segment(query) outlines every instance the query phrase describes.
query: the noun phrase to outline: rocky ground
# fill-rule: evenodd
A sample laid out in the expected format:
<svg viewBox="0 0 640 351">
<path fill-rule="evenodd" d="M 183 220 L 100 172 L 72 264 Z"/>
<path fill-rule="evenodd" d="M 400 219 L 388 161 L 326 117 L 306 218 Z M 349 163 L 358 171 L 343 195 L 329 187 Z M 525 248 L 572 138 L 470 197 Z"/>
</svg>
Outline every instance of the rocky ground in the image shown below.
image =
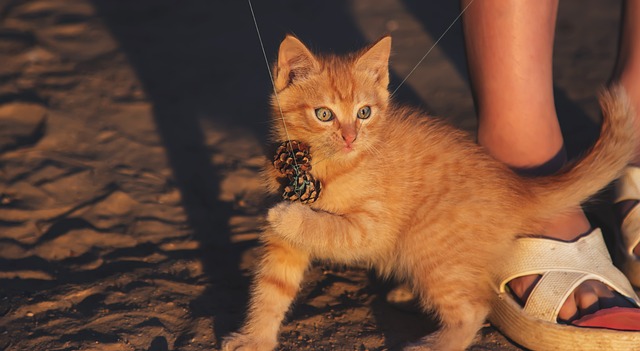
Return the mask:
<svg viewBox="0 0 640 351">
<path fill-rule="evenodd" d="M 242 321 L 259 229 L 267 204 L 257 174 L 265 159 L 263 150 L 267 127 L 268 75 L 247 2 L 231 0 L 0 0 L 0 350 L 211 350 Z M 388 32 L 394 37 L 394 89 L 459 13 L 459 6 L 438 1 L 365 0 L 312 2 L 254 0 L 253 4 L 269 60 L 273 60 L 280 40 L 290 31 L 321 51 L 350 52 Z M 316 265 L 306 279 L 303 291 L 281 333 L 282 350 L 392 350 L 438 328 L 430 316 L 395 309 L 384 301 L 392 283 L 382 282 L 364 270 Z M 574 155 L 594 140 L 599 118 L 595 93 L 608 77 L 614 63 L 620 3 L 596 1 L 566 0 L 561 2 L 555 60 L 557 99 L 569 150 Z M 465 68 L 460 27 L 455 25 L 397 93 L 399 99 L 425 108 L 472 132 L 476 125 Z M 472 350 L 518 350 L 487 324 Z"/>
</svg>

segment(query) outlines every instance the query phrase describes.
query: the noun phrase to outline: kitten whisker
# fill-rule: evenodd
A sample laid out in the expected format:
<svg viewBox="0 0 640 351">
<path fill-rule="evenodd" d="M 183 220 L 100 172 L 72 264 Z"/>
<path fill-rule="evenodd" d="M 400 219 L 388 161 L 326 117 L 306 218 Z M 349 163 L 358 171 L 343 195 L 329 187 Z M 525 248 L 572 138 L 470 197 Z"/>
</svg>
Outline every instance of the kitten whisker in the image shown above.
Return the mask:
<svg viewBox="0 0 640 351">
<path fill-rule="evenodd" d="M 373 154 L 377 156 L 381 156 L 382 154 L 382 152 L 374 145 L 376 144 L 369 144 L 371 145 L 367 145 L 367 150 L 371 152 Z"/>
</svg>

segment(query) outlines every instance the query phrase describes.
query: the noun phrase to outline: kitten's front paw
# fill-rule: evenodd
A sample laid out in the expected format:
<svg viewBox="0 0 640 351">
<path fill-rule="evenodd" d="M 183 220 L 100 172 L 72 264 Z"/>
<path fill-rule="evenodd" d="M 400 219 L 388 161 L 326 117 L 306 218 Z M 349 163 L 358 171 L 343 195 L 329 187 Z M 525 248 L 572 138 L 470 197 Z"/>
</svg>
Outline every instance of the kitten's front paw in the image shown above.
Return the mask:
<svg viewBox="0 0 640 351">
<path fill-rule="evenodd" d="M 281 202 L 268 211 L 267 220 L 274 232 L 282 237 L 291 238 L 299 233 L 305 217 L 309 215 L 309 212 L 314 212 L 309 207 L 298 203 L 293 203 Z"/>
<path fill-rule="evenodd" d="M 267 216 L 267 221 L 271 226 L 275 226 L 279 224 L 284 216 L 286 216 L 288 209 L 291 205 L 291 203 L 281 202 L 269 209 Z"/>
<path fill-rule="evenodd" d="M 452 350 L 466 350 L 471 343 L 478 341 L 478 336 L 476 335 L 472 342 L 465 342 L 466 338 L 464 334 L 462 335 L 448 333 L 444 333 L 441 329 L 422 338 L 418 341 L 407 345 L 403 348 L 403 351 L 429 351 Z"/>
<path fill-rule="evenodd" d="M 433 347 L 430 345 L 420 343 L 418 344 L 411 344 L 406 346 L 401 350 L 404 351 L 435 351 L 440 349 L 431 348 Z"/>
<path fill-rule="evenodd" d="M 239 333 L 233 333 L 223 339 L 221 351 L 272 351 L 277 346 L 275 343 L 263 340 L 257 340 L 247 335 Z"/>
<path fill-rule="evenodd" d="M 450 349 L 443 347 L 440 342 L 440 333 L 436 332 L 422 338 L 418 341 L 408 344 L 404 347 L 403 347 L 402 351 L 435 351 L 437 350 Z"/>
</svg>

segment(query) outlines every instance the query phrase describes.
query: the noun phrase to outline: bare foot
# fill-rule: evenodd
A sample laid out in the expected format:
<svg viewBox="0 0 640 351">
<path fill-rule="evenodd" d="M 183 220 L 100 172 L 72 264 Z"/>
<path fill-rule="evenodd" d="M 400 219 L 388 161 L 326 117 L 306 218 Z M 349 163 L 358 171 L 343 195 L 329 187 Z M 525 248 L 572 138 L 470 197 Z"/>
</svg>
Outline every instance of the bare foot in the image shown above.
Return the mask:
<svg viewBox="0 0 640 351">
<path fill-rule="evenodd" d="M 632 307 L 633 305 L 625 298 L 611 290 L 607 285 L 595 280 L 588 280 L 576 288 L 572 294 L 568 297 L 560 311 L 558 317 L 560 322 L 568 323 L 600 310 L 618 306 L 623 307 Z M 547 233 L 543 233 L 546 237 L 567 241 L 571 241 L 577 238 L 590 230 L 590 225 L 583 213 L 579 213 L 558 219 L 557 223 L 549 225 Z M 398 285 L 387 296 L 387 302 L 404 310 L 416 308 L 415 298 L 406 285 Z M 520 301 L 524 304 L 541 276 L 537 275 L 531 275 L 513 279 L 509 284 L 510 288 Z M 580 234 L 556 235 L 550 233 L 570 233 L 576 231 Z"/>
<path fill-rule="evenodd" d="M 624 307 L 632 307 L 631 303 L 626 300 L 625 298 L 611 290 L 608 286 L 599 281 L 589 280 L 577 287 L 574 291 L 567 299 L 561 309 L 558 316 L 558 321 L 567 323 L 593 313 L 599 310 L 617 306 Z M 541 234 L 547 237 L 567 241 L 572 241 L 590 230 L 590 225 L 583 213 L 579 212 L 559 218 L 554 222 L 549 224 L 546 232 Z M 531 275 L 514 279 L 509 284 L 512 291 L 523 303 L 526 301 L 535 285 L 540 278 L 540 275 Z M 578 233 L 576 234 L 553 234 L 555 233 Z"/>
</svg>

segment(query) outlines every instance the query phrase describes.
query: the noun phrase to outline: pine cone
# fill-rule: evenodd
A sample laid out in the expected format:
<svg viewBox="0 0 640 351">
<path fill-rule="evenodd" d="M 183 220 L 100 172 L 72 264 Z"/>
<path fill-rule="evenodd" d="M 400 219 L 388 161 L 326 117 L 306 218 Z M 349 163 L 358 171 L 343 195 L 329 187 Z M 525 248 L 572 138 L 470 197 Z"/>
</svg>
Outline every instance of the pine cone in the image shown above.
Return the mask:
<svg viewBox="0 0 640 351">
<path fill-rule="evenodd" d="M 321 183 L 313 178 L 313 176 L 309 173 L 301 173 L 296 177 L 291 177 L 289 185 L 285 186 L 283 194 L 282 193 L 283 198 L 292 201 L 299 200 L 301 203 L 306 204 L 312 203 L 316 201 L 321 191 Z"/>
<path fill-rule="evenodd" d="M 311 156 L 309 152 L 309 147 L 303 143 L 298 141 L 289 141 L 281 143 L 276 151 L 274 158 L 273 165 L 281 174 L 285 176 L 284 184 L 283 198 L 292 201 L 301 201 L 301 203 L 306 204 L 315 202 L 319 195 L 321 188 L 321 183 L 312 176 L 309 172 L 311 169 Z"/>
<path fill-rule="evenodd" d="M 295 176 L 296 172 L 295 166 L 297 165 L 299 171 L 304 172 L 311 170 L 311 157 L 309 153 L 309 148 L 304 144 L 298 141 L 292 141 L 288 142 L 284 142 L 277 148 L 273 163 L 274 167 L 280 171 L 283 175 L 290 176 Z"/>
</svg>

